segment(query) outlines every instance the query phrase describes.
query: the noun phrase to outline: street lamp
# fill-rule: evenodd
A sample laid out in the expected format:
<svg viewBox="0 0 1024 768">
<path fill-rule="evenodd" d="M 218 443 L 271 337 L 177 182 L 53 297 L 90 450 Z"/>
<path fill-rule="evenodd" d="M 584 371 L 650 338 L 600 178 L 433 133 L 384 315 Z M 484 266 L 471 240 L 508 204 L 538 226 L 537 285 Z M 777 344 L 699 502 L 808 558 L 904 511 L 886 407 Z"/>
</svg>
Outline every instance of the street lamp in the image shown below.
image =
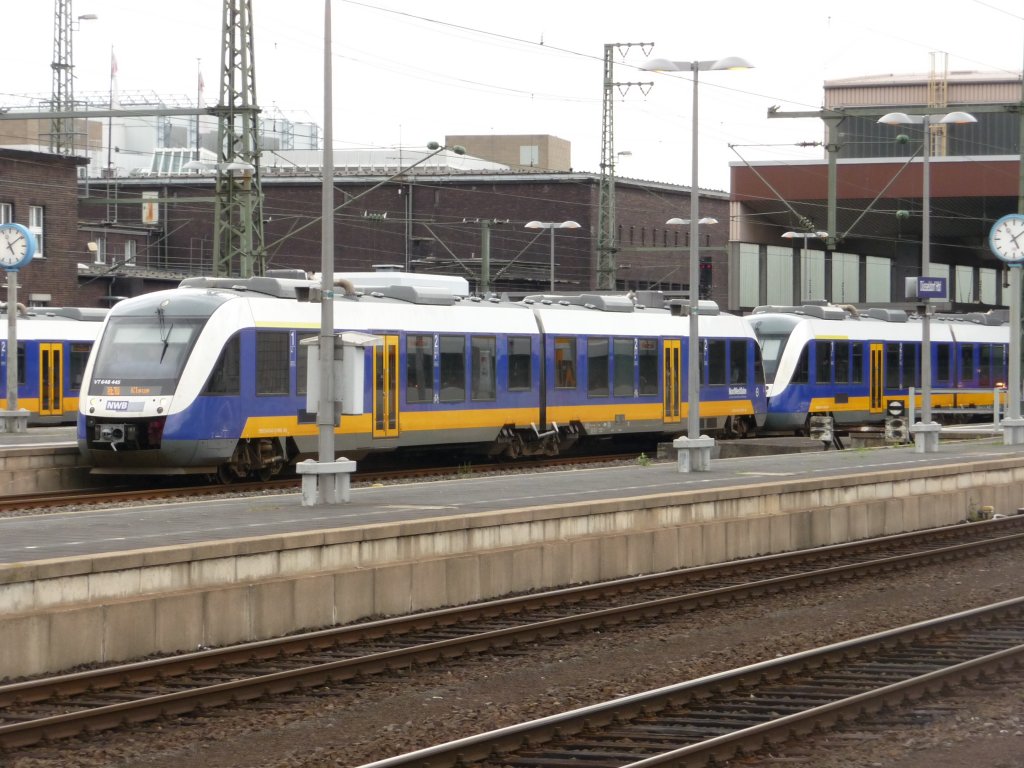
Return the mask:
<svg viewBox="0 0 1024 768">
<path fill-rule="evenodd" d="M 931 127 L 933 115 L 910 115 L 900 112 L 891 112 L 879 118 L 878 123 L 888 125 L 921 125 L 923 129 L 922 160 L 922 218 L 921 277 L 929 278 L 930 266 L 930 177 L 929 160 L 931 152 Z M 921 421 L 910 428 L 915 436 L 915 448 L 918 453 L 935 452 L 938 448 L 938 436 L 941 426 L 932 421 L 931 401 L 932 379 L 929 306 L 925 297 L 923 304 L 922 333 L 922 398 Z M 938 124 L 965 124 L 978 122 L 972 114 L 955 110 L 938 118 Z"/>
<path fill-rule="evenodd" d="M 561 222 L 544 222 L 533 220 L 523 226 L 528 229 L 550 229 L 550 292 L 554 293 L 555 289 L 555 242 L 554 237 L 556 229 L 578 229 L 582 225 L 572 220 L 568 220 Z"/>
<path fill-rule="evenodd" d="M 802 272 L 807 270 L 808 258 L 809 258 L 807 241 L 812 238 L 827 238 L 828 233 L 824 231 L 804 232 L 787 231 L 780 236 L 787 239 L 800 238 L 803 240 L 801 252 L 802 264 Z M 808 281 L 807 299 L 812 301 L 813 297 L 810 294 Z M 802 300 L 802 296 L 797 298 Z"/>
<path fill-rule="evenodd" d="M 697 236 L 691 236 L 689 251 L 690 311 L 688 369 L 688 404 L 687 437 L 673 442 L 678 451 L 680 472 L 710 470 L 710 455 L 714 442 L 713 438 L 700 435 L 699 416 L 699 358 L 698 351 L 699 275 L 699 245 Z M 692 113 L 690 211 L 689 221 L 701 223 L 699 212 L 698 161 L 698 72 L 707 70 L 746 69 L 753 67 L 750 63 L 740 57 L 729 57 L 717 60 L 697 61 L 672 61 L 664 59 L 652 59 L 641 65 L 641 69 L 649 71 L 693 72 Z"/>
</svg>

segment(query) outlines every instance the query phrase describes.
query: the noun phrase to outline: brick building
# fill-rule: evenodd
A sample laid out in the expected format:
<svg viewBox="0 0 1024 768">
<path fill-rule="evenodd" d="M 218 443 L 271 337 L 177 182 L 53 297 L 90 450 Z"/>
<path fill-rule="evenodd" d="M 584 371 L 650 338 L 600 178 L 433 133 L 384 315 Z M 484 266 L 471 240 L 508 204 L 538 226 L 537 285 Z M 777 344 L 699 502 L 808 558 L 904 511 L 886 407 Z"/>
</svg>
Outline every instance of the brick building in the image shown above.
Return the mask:
<svg viewBox="0 0 1024 768">
<path fill-rule="evenodd" d="M 18 272 L 19 301 L 27 305 L 72 306 L 81 305 L 76 264 L 86 256 L 86 246 L 79 233 L 77 215 L 77 168 L 88 161 L 80 158 L 10 149 L 0 149 L 0 222 L 16 222 L 29 228 L 37 236 L 37 252 L 33 261 Z M 13 273 L 4 272 L 5 284 Z"/>
<path fill-rule="evenodd" d="M 474 290 L 480 291 L 484 232 L 488 233 L 491 291 L 518 293 L 547 291 L 550 279 L 551 230 L 528 230 L 523 226 L 533 219 L 547 222 L 576 221 L 581 228 L 555 230 L 555 290 L 570 292 L 590 291 L 596 284 L 599 175 L 587 173 L 460 171 L 442 168 L 410 173 L 388 182 L 389 174 L 335 176 L 335 271 L 366 271 L 384 263 L 410 271 L 454 274 L 468 278 Z M 175 282 L 185 275 L 210 274 L 213 262 L 213 176 L 181 174 L 164 178 L 123 178 L 95 184 L 78 209 L 82 227 L 106 255 L 79 272 L 79 282 L 91 285 L 89 300 L 133 294 Z M 667 218 L 689 215 L 689 187 L 621 179 L 616 183 L 617 231 L 617 287 L 621 290 L 652 288 L 680 294 L 688 289 L 688 227 L 666 228 Z M 320 241 L 321 180 L 313 172 L 266 172 L 262 178 L 266 268 L 297 268 L 318 273 L 321 264 Z M 718 218 L 723 225 L 702 228 L 702 295 L 725 304 L 728 292 L 725 278 L 728 196 L 720 192 L 702 193 L 702 215 Z M 126 240 L 136 240 L 130 261 L 123 257 Z M 144 222 L 142 212 L 156 204 L 156 217 Z"/>
</svg>

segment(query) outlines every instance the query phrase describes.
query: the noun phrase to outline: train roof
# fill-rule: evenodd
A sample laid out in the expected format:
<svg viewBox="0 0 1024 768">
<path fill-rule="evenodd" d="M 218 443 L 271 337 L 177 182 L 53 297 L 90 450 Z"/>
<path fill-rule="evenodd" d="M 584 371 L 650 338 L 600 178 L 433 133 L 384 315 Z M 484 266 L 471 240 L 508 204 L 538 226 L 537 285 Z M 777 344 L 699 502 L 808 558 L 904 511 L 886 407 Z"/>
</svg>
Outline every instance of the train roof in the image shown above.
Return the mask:
<svg viewBox="0 0 1024 768">
<path fill-rule="evenodd" d="M 35 320 L 56 319 L 74 320 L 84 322 L 102 322 L 110 310 L 105 308 L 85 307 L 29 307 L 18 313 L 18 320 L 30 319 Z M 0 307 L 0 315 L 7 316 L 7 305 L 3 303 Z"/>
</svg>

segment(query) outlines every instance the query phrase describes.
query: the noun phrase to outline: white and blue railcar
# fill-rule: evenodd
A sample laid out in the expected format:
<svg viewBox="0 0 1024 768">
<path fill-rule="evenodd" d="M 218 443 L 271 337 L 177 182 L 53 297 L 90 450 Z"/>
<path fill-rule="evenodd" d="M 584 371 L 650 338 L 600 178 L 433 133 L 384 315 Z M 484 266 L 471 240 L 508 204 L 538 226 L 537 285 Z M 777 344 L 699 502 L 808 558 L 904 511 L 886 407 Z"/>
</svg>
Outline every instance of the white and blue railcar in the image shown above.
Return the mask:
<svg viewBox="0 0 1024 768">
<path fill-rule="evenodd" d="M 900 309 L 873 308 L 860 312 L 848 307 L 809 305 L 801 307 L 759 307 L 746 319 L 761 343 L 769 400 L 766 430 L 805 432 L 811 415 L 830 415 L 838 426 L 870 425 L 884 422 L 888 404 L 895 401 L 909 409 L 914 389 L 913 407 L 921 409 L 921 362 L 923 328 L 921 320 Z M 1007 385 L 1009 329 L 1006 319 L 998 312 L 933 315 L 929 325 L 932 379 L 932 414 L 937 419 L 960 420 L 974 416 L 990 418 L 998 389 Z"/>
<path fill-rule="evenodd" d="M 335 426 L 336 451 L 352 459 L 382 451 L 459 447 L 491 455 L 558 454 L 582 440 L 625 434 L 677 435 L 685 417 L 686 319 L 666 309 L 643 309 L 624 297 L 540 297 L 517 302 L 471 299 L 437 286 L 418 286 L 408 279 L 397 285 L 380 285 L 380 279 L 363 290 L 346 281 L 333 302 L 335 331 L 371 334 L 376 343 L 354 353 L 363 357 L 363 380 L 353 386 L 364 406 L 342 416 Z M 176 288 L 126 300 L 114 306 L 86 372 L 87 392 L 82 396 L 78 435 L 80 449 L 97 473 L 208 473 L 226 480 L 248 476 L 269 477 L 298 460 L 317 454 L 319 437 L 315 414 L 307 410 L 307 340 L 319 334 L 321 306 L 303 299 L 316 291 L 319 282 L 272 277 L 242 279 L 194 278 Z M 753 333 L 740 318 L 718 314 L 700 317 L 703 376 L 701 416 L 706 427 L 740 434 L 752 431 L 763 422 L 766 404 L 759 352 Z"/>
</svg>

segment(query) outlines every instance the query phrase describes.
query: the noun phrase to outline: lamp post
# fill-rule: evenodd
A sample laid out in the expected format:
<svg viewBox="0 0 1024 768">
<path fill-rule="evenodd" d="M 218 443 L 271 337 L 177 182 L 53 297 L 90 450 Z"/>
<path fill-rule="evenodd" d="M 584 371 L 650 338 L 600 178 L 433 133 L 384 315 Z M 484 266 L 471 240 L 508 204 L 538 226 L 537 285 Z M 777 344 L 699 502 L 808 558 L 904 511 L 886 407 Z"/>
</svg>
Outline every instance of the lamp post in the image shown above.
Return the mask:
<svg viewBox="0 0 1024 768">
<path fill-rule="evenodd" d="M 922 395 L 921 422 L 910 427 L 915 436 L 915 450 L 920 453 L 935 452 L 938 448 L 938 436 L 941 426 L 932 421 L 931 399 L 932 377 L 930 333 L 930 310 L 927 297 L 923 301 L 921 366 L 922 378 Z M 921 125 L 923 130 L 922 159 L 922 221 L 921 278 L 929 278 L 930 264 L 930 175 L 929 160 L 931 152 L 931 128 L 933 115 L 910 115 L 899 112 L 891 112 L 879 118 L 878 123 L 888 125 Z M 938 118 L 938 124 L 965 124 L 978 122 L 972 114 L 955 110 Z"/>
<path fill-rule="evenodd" d="M 690 310 L 688 368 L 688 403 L 687 436 L 674 442 L 679 458 L 679 472 L 704 471 L 710 469 L 710 453 L 714 443 L 712 438 L 700 435 L 699 416 L 699 354 L 698 350 L 699 276 L 699 244 L 695 232 L 690 238 L 689 254 Z M 692 99 L 691 174 L 689 221 L 701 223 L 699 211 L 698 164 L 698 72 L 709 70 L 742 69 L 751 68 L 751 64 L 739 57 L 729 57 L 717 60 L 695 61 L 672 61 L 664 59 L 652 59 L 641 65 L 641 69 L 649 71 L 672 72 L 693 72 Z"/>
<path fill-rule="evenodd" d="M 804 241 L 801 249 L 802 265 L 801 272 L 805 271 L 808 260 L 808 240 L 812 238 L 827 238 L 828 233 L 823 231 L 809 232 L 803 232 L 787 231 L 780 236 L 787 239 L 801 238 Z M 810 292 L 808 289 L 806 299 L 811 300 Z M 796 299 L 801 300 L 799 296 Z"/>
<path fill-rule="evenodd" d="M 561 222 L 544 222 L 533 220 L 524 225 L 526 229 L 550 229 L 550 292 L 554 293 L 555 289 L 555 240 L 554 238 L 556 229 L 578 229 L 582 225 L 572 220 L 568 220 Z"/>
</svg>

